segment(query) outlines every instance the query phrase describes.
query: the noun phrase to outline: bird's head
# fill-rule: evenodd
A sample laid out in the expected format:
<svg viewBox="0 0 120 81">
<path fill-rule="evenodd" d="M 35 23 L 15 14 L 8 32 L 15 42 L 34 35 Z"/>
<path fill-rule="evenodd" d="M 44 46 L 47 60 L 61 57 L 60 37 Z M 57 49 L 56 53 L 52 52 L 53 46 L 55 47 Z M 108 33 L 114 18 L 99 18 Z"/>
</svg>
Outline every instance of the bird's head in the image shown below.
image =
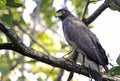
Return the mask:
<svg viewBox="0 0 120 81">
<path fill-rule="evenodd" d="M 61 9 L 56 12 L 56 17 L 59 17 L 62 21 L 70 15 L 73 15 L 66 9 Z"/>
</svg>

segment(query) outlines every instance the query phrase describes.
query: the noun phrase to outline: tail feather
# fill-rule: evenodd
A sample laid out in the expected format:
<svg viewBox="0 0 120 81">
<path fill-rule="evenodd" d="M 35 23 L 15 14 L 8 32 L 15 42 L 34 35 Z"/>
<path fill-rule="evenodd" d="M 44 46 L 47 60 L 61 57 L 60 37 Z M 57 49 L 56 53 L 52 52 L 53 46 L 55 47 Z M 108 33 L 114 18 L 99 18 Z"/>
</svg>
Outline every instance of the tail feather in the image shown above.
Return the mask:
<svg viewBox="0 0 120 81">
<path fill-rule="evenodd" d="M 95 81 L 102 81 L 102 77 L 101 77 L 100 73 L 97 72 L 97 71 L 90 69 L 89 72 L 90 70 L 90 75 L 93 76 L 91 77 L 95 79 Z"/>
<path fill-rule="evenodd" d="M 96 71 L 89 68 L 89 70 L 91 77 L 95 79 L 95 81 L 102 81 L 102 78 L 100 73 Z"/>
<path fill-rule="evenodd" d="M 100 71 L 99 65 L 92 61 L 91 62 L 88 58 L 88 62 L 89 66 L 88 65 L 90 75 L 92 75 L 90 76 L 96 80 L 94 81 L 102 81 L 102 77 Z"/>
</svg>

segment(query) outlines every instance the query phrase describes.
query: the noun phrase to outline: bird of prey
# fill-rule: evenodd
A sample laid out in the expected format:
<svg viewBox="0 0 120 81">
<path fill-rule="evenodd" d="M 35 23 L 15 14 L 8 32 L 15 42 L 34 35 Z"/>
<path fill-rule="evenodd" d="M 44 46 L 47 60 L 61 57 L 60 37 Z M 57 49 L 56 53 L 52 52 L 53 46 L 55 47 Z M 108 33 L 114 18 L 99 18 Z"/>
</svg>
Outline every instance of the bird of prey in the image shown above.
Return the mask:
<svg viewBox="0 0 120 81">
<path fill-rule="evenodd" d="M 99 67 L 100 66 L 104 67 L 104 69 L 107 69 L 108 61 L 105 51 L 102 47 L 99 41 L 94 33 L 90 31 L 86 25 L 80 20 L 73 15 L 66 9 L 61 9 L 56 12 L 56 17 L 58 17 L 62 20 L 63 32 L 66 39 L 66 40 L 70 46 L 71 46 L 73 50 L 77 50 L 77 51 L 79 54 L 80 58 L 82 57 L 83 65 L 87 63 L 86 62 L 88 63 L 88 67 L 91 68 L 90 75 L 97 81 L 102 81 L 100 74 L 101 73 L 97 73 L 95 72 L 100 69 L 95 70 L 97 69 L 93 68 L 95 67 L 95 65 L 98 69 Z M 82 60 L 78 60 L 80 61 Z M 88 60 L 85 60 L 86 59 Z"/>
</svg>

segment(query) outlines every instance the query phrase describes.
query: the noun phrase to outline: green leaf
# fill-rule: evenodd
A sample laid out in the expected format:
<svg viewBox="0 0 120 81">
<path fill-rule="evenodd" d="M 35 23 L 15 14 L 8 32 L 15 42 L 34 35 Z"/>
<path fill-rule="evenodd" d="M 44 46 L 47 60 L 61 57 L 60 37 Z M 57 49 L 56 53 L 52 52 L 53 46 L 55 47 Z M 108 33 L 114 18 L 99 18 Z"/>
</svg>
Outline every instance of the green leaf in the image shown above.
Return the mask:
<svg viewBox="0 0 120 81">
<path fill-rule="evenodd" d="M 111 68 L 109 72 L 112 76 L 119 75 L 120 75 L 120 66 L 116 66 L 112 68 Z"/>
<path fill-rule="evenodd" d="M 0 9 L 4 8 L 6 3 L 6 0 L 0 0 Z"/>
<path fill-rule="evenodd" d="M 8 14 L 3 14 L 1 18 L 4 22 L 5 22 L 11 27 L 13 27 L 12 20 L 11 16 L 7 15 Z"/>
<path fill-rule="evenodd" d="M 109 7 L 110 9 L 115 11 L 116 10 L 120 12 L 120 4 L 119 3 L 115 3 L 115 1 L 110 0 L 112 1 L 107 0 L 109 1 Z"/>
<path fill-rule="evenodd" d="M 119 55 L 116 61 L 119 66 L 120 64 L 120 55 Z"/>
<path fill-rule="evenodd" d="M 22 3 L 18 3 L 14 0 L 7 0 L 6 6 L 12 7 L 16 8 L 21 7 L 24 5 Z"/>
</svg>

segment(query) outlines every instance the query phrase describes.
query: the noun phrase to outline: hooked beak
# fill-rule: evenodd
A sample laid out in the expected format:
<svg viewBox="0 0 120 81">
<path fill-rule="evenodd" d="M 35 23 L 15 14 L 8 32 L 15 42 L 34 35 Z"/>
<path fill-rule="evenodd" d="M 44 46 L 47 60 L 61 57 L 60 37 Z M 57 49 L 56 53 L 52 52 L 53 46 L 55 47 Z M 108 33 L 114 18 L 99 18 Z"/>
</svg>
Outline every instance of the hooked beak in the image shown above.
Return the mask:
<svg viewBox="0 0 120 81">
<path fill-rule="evenodd" d="M 59 20 L 60 22 L 60 17 L 59 19 L 60 15 L 59 13 L 56 13 L 55 16 L 58 22 Z"/>
<path fill-rule="evenodd" d="M 61 15 L 58 13 L 56 13 L 55 17 L 59 17 Z"/>
</svg>

